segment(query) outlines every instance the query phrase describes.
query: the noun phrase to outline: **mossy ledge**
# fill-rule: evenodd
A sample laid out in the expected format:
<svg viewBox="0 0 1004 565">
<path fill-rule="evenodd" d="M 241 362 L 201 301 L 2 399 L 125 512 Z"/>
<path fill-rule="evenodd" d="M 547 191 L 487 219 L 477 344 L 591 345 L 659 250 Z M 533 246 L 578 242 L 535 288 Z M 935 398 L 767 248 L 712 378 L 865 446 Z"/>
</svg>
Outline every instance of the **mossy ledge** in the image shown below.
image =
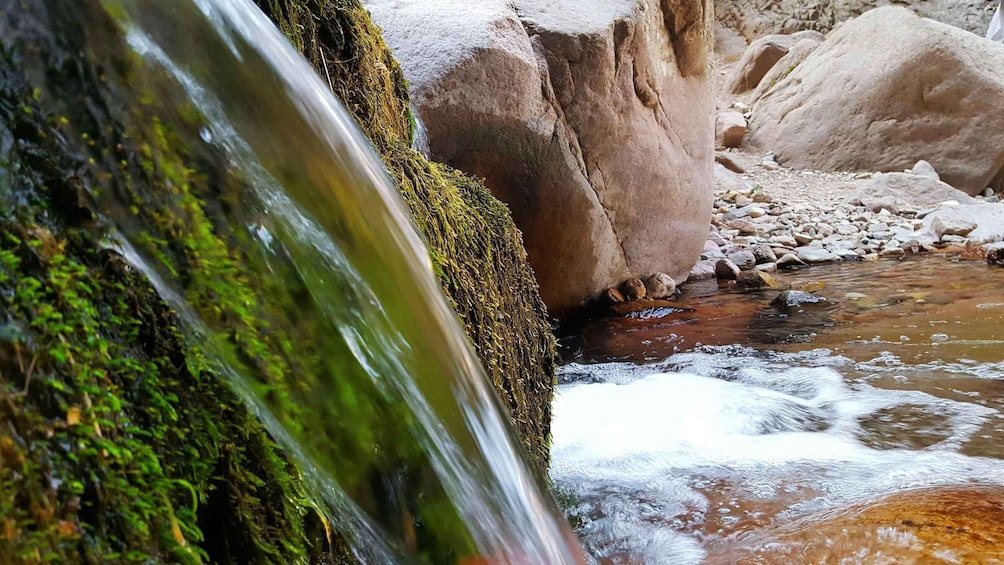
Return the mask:
<svg viewBox="0 0 1004 565">
<path fill-rule="evenodd" d="M 286 374 L 296 365 L 281 313 L 249 310 L 245 298 L 263 290 L 254 272 L 256 263 L 235 250 L 233 234 L 214 221 L 241 187 L 211 174 L 214 155 L 181 153 L 173 142 L 194 131 L 177 131 L 154 118 L 162 109 L 150 90 L 125 93 L 111 75 L 130 76 L 129 57 L 101 52 L 87 37 L 118 33 L 94 2 L 0 1 L 0 427 L 0 563 L 242 563 L 352 563 L 346 550 L 304 499 L 296 473 L 260 424 L 182 336 L 177 316 L 121 256 L 103 247 L 108 228 L 96 213 L 92 195 L 111 192 L 135 206 L 137 220 L 151 225 L 146 246 L 181 276 L 206 283 L 187 298 L 233 322 L 232 340 L 240 355 L 275 379 L 273 393 L 281 404 Z M 420 157 L 409 149 L 412 127 L 402 75 L 357 1 L 258 1 L 315 65 L 376 145 L 428 242 L 436 270 L 495 385 L 510 410 L 538 476 L 543 477 L 553 375 L 553 342 L 520 239 L 506 209 L 479 183 Z M 101 21 L 105 24 L 83 30 L 81 21 Z M 115 106 L 128 95 L 134 105 Z"/>
</svg>

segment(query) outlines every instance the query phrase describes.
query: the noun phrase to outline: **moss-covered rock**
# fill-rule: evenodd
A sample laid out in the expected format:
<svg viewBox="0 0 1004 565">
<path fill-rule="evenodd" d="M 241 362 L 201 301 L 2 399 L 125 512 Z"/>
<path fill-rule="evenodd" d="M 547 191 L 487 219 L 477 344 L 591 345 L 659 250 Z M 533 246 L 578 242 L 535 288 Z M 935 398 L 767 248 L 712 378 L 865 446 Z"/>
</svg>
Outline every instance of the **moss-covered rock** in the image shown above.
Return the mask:
<svg viewBox="0 0 1004 565">
<path fill-rule="evenodd" d="M 497 391 L 511 411 L 513 421 L 539 479 L 545 477 L 554 368 L 554 342 L 520 235 L 507 209 L 481 183 L 439 164 L 431 163 L 410 149 L 414 126 L 406 84 L 401 71 L 360 0 L 255 0 L 312 64 L 342 100 L 385 161 L 428 244 L 438 274 Z"/>
<path fill-rule="evenodd" d="M 226 227 L 243 188 L 240 176 L 220 174 L 224 156 L 192 142 L 199 134 L 200 116 L 165 85 L 142 75 L 137 61 L 93 38 L 114 37 L 119 31 L 97 2 L 47 2 L 43 0 L 0 0 L 0 563 L 206 562 L 239 563 L 350 562 L 342 543 L 307 502 L 296 471 L 256 419 L 197 350 L 186 344 L 178 317 L 125 259 L 105 244 L 109 232 L 95 202 L 110 195 L 145 234 L 136 242 L 166 270 L 185 282 L 186 298 L 207 318 L 228 331 L 219 337 L 239 360 L 265 376 L 262 391 L 274 409 L 296 416 L 296 396 L 309 393 L 287 379 L 303 365 L 319 362 L 320 353 L 290 345 L 314 327 L 295 307 L 303 288 L 269 285 L 260 259 L 241 251 L 246 232 Z M 479 183 L 421 158 L 408 148 L 412 128 L 402 77 L 365 13 L 356 2 L 260 2 L 341 96 L 380 151 L 428 241 L 436 269 L 494 383 L 510 409 L 535 469 L 543 475 L 553 371 L 553 343 L 517 233 L 506 211 Z M 429 541 L 430 546 L 453 546 L 463 555 L 465 539 Z M 362 439 L 338 447 L 348 461 Z M 433 562 L 451 559 L 448 552 L 427 555 Z M 178 123 L 161 123 L 164 112 L 174 113 Z M 256 302 L 257 292 L 279 298 Z"/>
</svg>

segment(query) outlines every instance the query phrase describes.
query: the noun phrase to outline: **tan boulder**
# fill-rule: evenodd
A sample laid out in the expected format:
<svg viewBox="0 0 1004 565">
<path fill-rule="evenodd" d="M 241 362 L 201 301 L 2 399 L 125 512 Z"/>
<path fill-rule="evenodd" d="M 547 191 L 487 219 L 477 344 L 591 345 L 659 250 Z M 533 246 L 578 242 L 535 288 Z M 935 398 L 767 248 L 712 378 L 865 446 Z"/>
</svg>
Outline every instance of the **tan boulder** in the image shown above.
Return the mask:
<svg viewBox="0 0 1004 565">
<path fill-rule="evenodd" d="M 920 17 L 903 8 L 881 8 L 869 12 L 834 31 L 810 56 L 755 103 L 750 126 L 750 142 L 774 152 L 779 163 L 788 167 L 828 170 L 903 171 L 921 159 L 929 160 L 945 182 L 973 196 L 985 189 L 1004 167 L 1004 117 L 998 103 L 1004 90 L 1004 47 L 953 27 Z"/>
<path fill-rule="evenodd" d="M 710 0 L 655 0 L 367 0 L 369 7 L 411 84 L 414 105 L 425 126 L 432 157 L 483 179 L 496 196 L 508 204 L 523 234 L 530 259 L 551 314 L 560 314 L 625 278 L 662 271 L 677 280 L 685 277 L 702 250 L 712 199 L 713 123 L 709 80 Z"/>
<path fill-rule="evenodd" d="M 720 147 L 735 148 L 740 147 L 747 132 L 747 121 L 743 114 L 737 111 L 732 110 L 728 110 L 718 114 L 715 125 L 716 145 Z"/>
<path fill-rule="evenodd" d="M 811 54 L 823 41 L 822 37 L 803 36 L 800 40 L 793 44 L 788 51 L 762 78 L 749 98 L 754 101 L 763 96 L 766 92 L 789 74 Z"/>
<path fill-rule="evenodd" d="M 734 94 L 741 94 L 756 88 L 764 77 L 790 50 L 797 43 L 802 40 L 808 40 L 818 43 L 822 41 L 823 37 L 821 33 L 813 31 L 804 31 L 789 35 L 770 35 L 759 38 L 752 42 L 731 72 L 726 81 L 728 91 Z"/>
</svg>

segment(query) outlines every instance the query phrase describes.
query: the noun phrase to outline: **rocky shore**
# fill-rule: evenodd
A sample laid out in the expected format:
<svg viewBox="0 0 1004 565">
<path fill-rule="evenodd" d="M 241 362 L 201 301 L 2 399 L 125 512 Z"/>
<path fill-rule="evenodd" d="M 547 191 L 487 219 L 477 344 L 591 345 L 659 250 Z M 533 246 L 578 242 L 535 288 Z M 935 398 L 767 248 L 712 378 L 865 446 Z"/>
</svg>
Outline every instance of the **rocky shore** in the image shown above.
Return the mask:
<svg viewBox="0 0 1004 565">
<path fill-rule="evenodd" d="M 740 279 L 740 283 L 757 284 L 752 278 L 742 278 L 742 271 L 755 270 L 765 272 L 842 261 L 873 261 L 882 258 L 901 259 L 909 255 L 937 252 L 957 252 L 969 256 L 987 255 L 1004 236 L 1004 207 L 992 188 L 973 198 L 939 181 L 935 169 L 925 162 L 904 173 L 829 173 L 807 170 L 791 170 L 778 165 L 771 154 L 721 151 L 717 154 L 715 203 L 708 238 L 701 259 L 690 274 L 689 281 L 710 279 Z"/>
</svg>

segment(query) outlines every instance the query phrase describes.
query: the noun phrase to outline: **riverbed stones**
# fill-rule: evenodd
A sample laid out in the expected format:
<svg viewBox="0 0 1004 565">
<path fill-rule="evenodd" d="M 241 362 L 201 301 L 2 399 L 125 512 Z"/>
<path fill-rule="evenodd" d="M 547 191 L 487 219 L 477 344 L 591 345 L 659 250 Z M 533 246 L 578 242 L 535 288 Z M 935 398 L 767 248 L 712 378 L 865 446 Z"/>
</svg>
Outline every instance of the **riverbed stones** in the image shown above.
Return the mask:
<svg viewBox="0 0 1004 565">
<path fill-rule="evenodd" d="M 492 192 L 507 204 L 524 237 L 527 252 L 550 313 L 558 316 L 625 277 L 659 271 L 682 280 L 702 250 L 711 203 L 714 124 L 709 67 L 711 0 L 479 0 L 365 0 L 366 5 L 405 72 L 416 112 L 426 128 L 432 158 L 483 179 Z"/>
<path fill-rule="evenodd" d="M 929 161 L 946 183 L 973 196 L 1000 179 L 1004 153 L 1004 115 L 995 105 L 975 102 L 999 99 L 1004 87 L 1004 50 L 1000 45 L 948 25 L 924 19 L 901 7 L 886 7 L 874 9 L 840 27 L 786 77 L 755 102 L 750 125 L 750 142 L 775 152 L 778 162 L 788 167 L 851 171 L 903 171 L 922 159 Z"/>
<path fill-rule="evenodd" d="M 672 297 L 676 289 L 676 283 L 668 274 L 662 273 L 655 273 L 645 280 L 646 293 L 648 297 L 655 299 L 663 299 Z"/>
</svg>

